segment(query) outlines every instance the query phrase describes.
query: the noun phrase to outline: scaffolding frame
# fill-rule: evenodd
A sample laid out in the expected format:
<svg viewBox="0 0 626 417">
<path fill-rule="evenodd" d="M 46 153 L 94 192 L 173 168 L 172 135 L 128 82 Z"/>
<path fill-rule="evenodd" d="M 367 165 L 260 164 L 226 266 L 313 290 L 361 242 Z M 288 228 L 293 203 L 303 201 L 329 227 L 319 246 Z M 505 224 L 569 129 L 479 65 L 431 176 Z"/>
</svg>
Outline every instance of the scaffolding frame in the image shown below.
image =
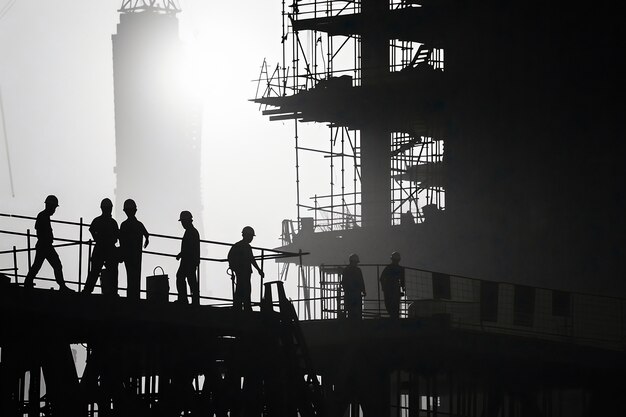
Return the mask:
<svg viewBox="0 0 626 417">
<path fill-rule="evenodd" d="M 289 4 L 282 0 L 282 61 L 272 67 L 263 59 L 254 99 L 292 96 L 335 81 L 341 77 L 353 87 L 361 86 L 361 35 L 335 35 L 313 29 L 300 31 L 294 29 L 294 23 L 303 20 L 343 17 L 361 12 L 361 2 L 353 0 L 294 0 Z M 321 144 L 315 147 L 302 146 L 303 134 L 298 122 L 307 122 L 299 112 L 284 114 L 279 110 L 268 109 L 268 105 L 260 104 L 264 115 L 269 115 L 271 120 L 293 120 L 296 187 L 296 220 L 292 221 L 294 234 L 303 229 L 302 219 L 312 212 L 314 232 L 339 232 L 361 226 L 360 193 L 361 168 L 360 159 L 360 130 L 333 123 L 328 124 L 330 145 L 325 149 Z M 426 170 L 430 181 L 408 175 L 407 170 L 418 165 L 434 166 L 443 161 L 443 138 L 440 132 L 431 131 L 425 132 L 391 132 L 389 140 L 390 157 L 392 168 L 390 173 L 392 226 L 400 224 L 402 215 L 408 211 L 418 223 L 425 220 L 421 207 L 432 204 L 439 210 L 445 210 L 445 195 L 440 170 L 421 167 L 420 172 Z M 444 49 L 437 46 L 401 39 L 389 39 L 390 54 L 389 73 L 400 72 L 426 65 L 444 71 Z M 329 161 L 329 192 L 308 197 L 302 196 L 301 163 L 303 152 L 320 154 Z M 392 10 L 420 7 L 417 2 L 406 0 L 391 0 L 388 7 Z M 287 237 L 283 232 L 283 244 L 289 244 L 293 236 Z"/>
<path fill-rule="evenodd" d="M 123 0 L 119 10 L 117 11 L 122 12 L 131 13 L 148 11 L 169 14 L 176 14 L 181 12 L 181 8 L 177 5 L 175 0 Z"/>
</svg>

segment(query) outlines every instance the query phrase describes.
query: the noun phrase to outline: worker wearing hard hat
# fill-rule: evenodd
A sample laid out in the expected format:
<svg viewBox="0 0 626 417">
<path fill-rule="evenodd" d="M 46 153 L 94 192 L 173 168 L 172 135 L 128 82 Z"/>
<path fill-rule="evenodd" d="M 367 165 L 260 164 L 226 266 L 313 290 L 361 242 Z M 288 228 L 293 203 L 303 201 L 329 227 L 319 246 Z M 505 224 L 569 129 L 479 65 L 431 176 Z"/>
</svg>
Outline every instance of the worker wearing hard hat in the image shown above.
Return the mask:
<svg viewBox="0 0 626 417">
<path fill-rule="evenodd" d="M 233 274 L 232 278 L 236 283 L 236 288 L 233 297 L 233 307 L 235 311 L 252 311 L 251 300 L 251 281 L 252 267 L 254 267 L 263 279 L 264 273 L 258 265 L 255 259 L 250 245 L 255 235 L 254 229 L 248 225 L 242 229 L 242 239 L 233 245 L 229 251 L 228 256 L 229 267 Z"/>
<path fill-rule="evenodd" d="M 95 242 L 95 246 L 91 258 L 91 269 L 88 274 L 83 292 L 86 293 L 92 293 L 96 284 L 98 277 L 103 270 L 103 266 L 106 266 L 106 273 L 110 281 L 105 285 L 101 279 L 102 293 L 109 292 L 113 295 L 117 295 L 118 287 L 118 266 L 119 260 L 118 249 L 116 245 L 119 235 L 119 230 L 117 222 L 112 217 L 113 204 L 109 198 L 104 198 L 101 202 L 100 206 L 102 214 L 94 219 L 91 224 L 89 230 Z"/>
<path fill-rule="evenodd" d="M 380 279 L 381 287 L 383 291 L 386 310 L 391 318 L 395 319 L 399 319 L 400 301 L 401 297 L 404 293 L 405 289 L 405 268 L 399 265 L 401 257 L 399 252 L 393 252 L 391 255 L 391 263 L 384 268 L 381 274 Z"/>
<path fill-rule="evenodd" d="M 349 257 L 349 265 L 344 268 L 342 272 L 341 285 L 344 292 L 344 308 L 349 319 L 361 320 L 362 316 L 362 297 L 366 296 L 366 292 L 362 272 L 358 265 L 360 261 L 358 254 L 351 254 Z"/>
<path fill-rule="evenodd" d="M 192 214 L 188 211 L 181 211 L 179 218 L 182 226 L 185 230 L 181 244 L 181 251 L 175 258 L 180 261 L 179 269 L 176 274 L 176 284 L 178 295 L 178 302 L 188 305 L 187 292 L 187 283 L 189 286 L 193 305 L 199 305 L 200 298 L 197 271 L 200 261 L 200 238 L 198 230 L 193 225 L 193 219 Z"/>
<path fill-rule="evenodd" d="M 61 291 L 71 291 L 66 285 L 64 280 L 61 261 L 53 245 L 54 237 L 50 218 L 55 212 L 57 207 L 59 206 L 57 197 L 53 195 L 49 195 L 45 200 L 45 208 L 37 216 L 35 224 L 38 239 L 35 247 L 36 251 L 34 261 L 25 279 L 24 284 L 25 288 L 32 288 L 34 284 L 33 282 L 35 277 L 41 268 L 46 259 L 53 269 L 55 279 Z"/>
<path fill-rule="evenodd" d="M 124 263 L 126 271 L 127 281 L 127 297 L 136 300 L 140 299 L 141 275 L 142 253 L 142 242 L 145 249 L 149 243 L 149 234 L 142 222 L 136 218 L 137 206 L 134 200 L 128 199 L 124 202 L 123 209 L 128 218 L 121 223 L 119 240 L 120 244 L 121 259 Z"/>
</svg>

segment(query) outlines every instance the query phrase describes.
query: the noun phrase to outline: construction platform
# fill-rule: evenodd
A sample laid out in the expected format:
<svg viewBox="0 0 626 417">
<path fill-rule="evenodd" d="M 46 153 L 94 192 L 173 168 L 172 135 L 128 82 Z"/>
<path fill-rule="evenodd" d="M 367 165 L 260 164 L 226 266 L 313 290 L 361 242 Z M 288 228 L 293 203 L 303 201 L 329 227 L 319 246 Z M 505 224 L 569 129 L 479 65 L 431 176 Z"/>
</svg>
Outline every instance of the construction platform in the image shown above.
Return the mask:
<svg viewBox="0 0 626 417">
<path fill-rule="evenodd" d="M 303 357 L 303 346 L 294 312 L 286 300 L 281 283 L 266 283 L 261 312 L 235 312 L 229 307 L 196 306 L 147 300 L 133 301 L 115 296 L 86 294 L 24 288 L 14 284 L 4 284 L 0 292 L 0 408 L 3 416 L 95 416 L 133 416 L 210 415 L 249 415 L 269 410 L 275 415 L 316 415 L 315 404 L 307 399 L 319 384 L 311 378 L 305 380 L 307 359 Z M 71 347 L 79 344 L 87 348 L 86 363 L 81 376 Z M 278 297 L 275 302 L 270 298 L 275 284 Z M 282 398 L 284 392 L 293 392 L 293 396 Z"/>
<path fill-rule="evenodd" d="M 2 416 L 77 415 L 145 416 L 199 415 L 310 415 L 419 416 L 597 415 L 598 410 L 612 411 L 621 408 L 616 382 L 626 370 L 625 351 L 544 339 L 453 327 L 447 314 L 395 320 L 385 318 L 357 321 L 342 319 L 299 322 L 290 303 L 279 289 L 276 303 L 271 298 L 273 283 L 268 283 L 260 311 L 237 313 L 228 307 L 194 306 L 143 300 L 135 302 L 119 297 L 22 288 L 9 283 L 0 290 L 0 323 Z M 80 378 L 69 346 L 79 343 L 87 345 L 87 364 Z M 25 374 L 42 368 L 45 385 L 25 384 Z M 39 404 L 27 399 L 39 396 Z"/>
</svg>

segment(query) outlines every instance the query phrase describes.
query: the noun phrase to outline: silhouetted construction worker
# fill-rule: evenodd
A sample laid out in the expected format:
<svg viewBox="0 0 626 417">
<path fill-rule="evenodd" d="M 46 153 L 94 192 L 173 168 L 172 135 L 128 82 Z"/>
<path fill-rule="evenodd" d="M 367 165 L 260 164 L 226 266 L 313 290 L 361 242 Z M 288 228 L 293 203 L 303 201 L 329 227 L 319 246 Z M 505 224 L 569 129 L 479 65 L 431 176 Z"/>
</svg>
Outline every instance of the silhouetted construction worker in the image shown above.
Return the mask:
<svg viewBox="0 0 626 417">
<path fill-rule="evenodd" d="M 58 205 L 58 201 L 57 197 L 53 195 L 49 195 L 45 200 L 45 209 L 38 214 L 36 219 L 35 226 L 37 234 L 36 252 L 34 261 L 25 279 L 24 284 L 25 288 L 32 288 L 34 278 L 42 267 L 44 260 L 47 260 L 53 269 L 56 282 L 57 282 L 61 291 L 71 291 L 66 285 L 64 280 L 61 261 L 53 245 L 54 238 L 50 218 L 55 212 Z"/>
<path fill-rule="evenodd" d="M 415 219 L 411 211 L 412 210 L 406 210 L 408 211 L 402 213 L 400 219 L 401 225 L 411 225 L 415 224 Z"/>
<path fill-rule="evenodd" d="M 350 319 L 360 320 L 362 317 L 362 297 L 367 295 L 366 294 L 363 277 L 361 269 L 357 266 L 360 261 L 358 254 L 351 254 L 349 258 L 349 265 L 344 268 L 342 272 L 341 285 L 344 292 L 344 308 L 347 313 L 347 317 Z"/>
<path fill-rule="evenodd" d="M 95 243 L 91 259 L 91 269 L 88 274 L 83 292 L 86 293 L 92 293 L 103 267 L 106 266 L 106 270 L 111 282 L 111 292 L 117 295 L 118 285 L 118 266 L 119 260 L 118 249 L 116 246 L 119 234 L 118 224 L 111 216 L 113 205 L 110 199 L 106 198 L 101 201 L 100 207 L 102 214 L 93 220 L 89 229 Z"/>
<path fill-rule="evenodd" d="M 124 262 L 127 276 L 127 297 L 133 299 L 140 299 L 142 252 L 142 241 L 145 237 L 143 248 L 147 247 L 149 243 L 149 234 L 143 224 L 136 218 L 137 206 L 134 200 L 128 198 L 124 203 L 123 210 L 128 217 L 120 226 L 120 233 L 119 238 L 120 244 L 121 260 Z"/>
<path fill-rule="evenodd" d="M 229 251 L 228 256 L 229 267 L 234 275 L 233 277 L 236 281 L 236 287 L 233 299 L 233 306 L 236 311 L 244 310 L 245 311 L 252 311 L 251 300 L 251 281 L 252 267 L 254 267 L 263 279 L 264 273 L 259 267 L 255 259 L 250 245 L 255 235 L 254 229 L 248 225 L 242 229 L 242 239 L 233 245 Z"/>
<path fill-rule="evenodd" d="M 180 261 L 179 269 L 176 274 L 176 283 L 178 295 L 178 302 L 188 304 L 187 293 L 187 283 L 189 284 L 192 300 L 192 304 L 199 305 L 199 287 L 197 275 L 197 271 L 200 261 L 200 238 L 198 230 L 193 225 L 193 221 L 192 214 L 188 211 L 181 211 L 179 218 L 182 226 L 185 230 L 181 244 L 181 251 L 175 258 Z"/>
<path fill-rule="evenodd" d="M 404 293 L 405 287 L 405 268 L 399 265 L 401 257 L 399 252 L 393 252 L 391 256 L 391 264 L 387 265 L 383 270 L 380 277 L 380 281 L 384 296 L 385 307 L 390 317 L 398 320 L 399 316 L 400 301 L 401 297 Z"/>
</svg>

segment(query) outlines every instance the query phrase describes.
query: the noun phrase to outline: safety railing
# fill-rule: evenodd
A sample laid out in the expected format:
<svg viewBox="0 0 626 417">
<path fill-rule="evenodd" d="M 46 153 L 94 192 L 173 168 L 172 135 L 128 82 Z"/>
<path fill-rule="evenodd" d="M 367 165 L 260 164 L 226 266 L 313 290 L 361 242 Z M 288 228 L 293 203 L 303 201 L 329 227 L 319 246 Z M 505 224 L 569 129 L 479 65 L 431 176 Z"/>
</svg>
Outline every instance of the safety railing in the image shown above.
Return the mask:
<svg viewBox="0 0 626 417">
<path fill-rule="evenodd" d="M 292 15 L 301 19 L 305 19 L 329 17 L 333 17 L 359 13 L 360 10 L 361 2 L 360 0 L 306 0 L 300 1 L 293 1 L 289 6 L 289 11 Z"/>
<path fill-rule="evenodd" d="M 76 269 L 73 274 L 65 274 L 65 282 L 70 289 L 80 292 L 85 288 L 85 280 L 90 268 L 92 250 L 95 244 L 92 240 L 88 239 L 88 229 L 90 225 L 81 218 L 78 222 L 51 219 L 51 223 L 79 229 L 74 232 L 78 238 L 73 239 L 66 236 L 54 238 L 54 249 L 71 248 L 76 248 L 77 263 L 68 264 Z M 0 251 L 0 274 L 8 277 L 13 284 L 22 285 L 32 263 L 36 249 L 33 243 L 37 240 L 35 234 L 29 228 L 25 232 L 10 230 L 0 230 L 0 235 L 10 236 L 14 239 L 24 239 L 24 246 L 12 245 L 11 249 Z M 202 272 L 208 264 L 227 264 L 227 257 L 213 257 L 201 256 L 197 273 L 201 304 L 209 304 L 215 306 L 232 305 L 232 298 L 208 296 L 203 294 L 203 284 L 205 280 Z M 262 271 L 265 261 L 293 257 L 302 258 L 306 253 L 295 253 L 260 247 L 252 246 L 254 257 Z M 201 239 L 201 253 L 207 252 L 206 247 L 221 247 L 225 249 L 232 247 L 231 243 Z M 162 241 L 181 241 L 181 237 L 152 233 L 150 237 L 150 246 L 154 246 L 154 240 L 158 239 Z M 176 253 L 143 249 L 142 254 L 164 258 L 176 258 Z M 37 218 L 28 216 L 0 213 L 0 217 L 18 220 L 33 221 Z M 35 284 L 40 283 L 53 283 L 57 281 L 53 278 L 37 275 L 34 280 Z M 64 250 L 60 255 L 64 265 L 64 273 L 67 269 L 69 257 Z M 178 294 L 169 291 L 168 296 L 172 301 Z M 100 279 L 95 292 L 102 291 L 102 283 Z M 259 288 L 261 298 L 264 281 L 262 277 Z M 222 273 L 227 276 L 230 272 L 226 265 Z M 142 296 L 147 297 L 147 289 L 140 289 Z M 126 293 L 127 288 L 120 286 L 116 289 Z M 67 277 L 75 274 L 79 279 L 67 279 Z M 234 293 L 234 283 L 230 289 Z"/>
<path fill-rule="evenodd" d="M 508 334 L 621 350 L 626 349 L 626 299 L 522 285 L 506 282 L 490 281 L 415 268 L 405 267 L 405 291 L 400 301 L 400 318 L 420 318 L 439 317 L 452 327 L 475 331 Z M 319 280 L 311 286 L 317 296 L 312 299 L 293 301 L 297 303 L 317 303 L 318 319 L 341 319 L 345 317 L 341 284 L 341 272 L 345 265 L 321 265 L 319 269 Z M 363 319 L 374 319 L 390 317 L 385 308 L 384 293 L 380 285 L 380 277 L 385 265 L 375 264 L 359 264 L 364 276 L 367 294 L 363 301 Z"/>
<path fill-rule="evenodd" d="M 512 283 L 490 281 L 415 268 L 405 267 L 405 293 L 400 300 L 400 318 L 440 317 L 452 327 L 476 331 L 510 334 L 622 350 L 626 347 L 626 299 L 521 285 Z M 340 319 L 345 317 L 341 284 L 341 271 L 345 265 L 320 265 L 315 279 L 306 283 L 310 297 L 292 300 L 296 307 L 304 306 L 317 313 L 310 317 L 316 319 Z M 10 278 L 13 283 L 22 284 L 28 267 L 32 264 L 33 235 L 30 231 L 22 232 L 0 230 L 0 234 L 26 240 L 25 248 L 14 246 L 8 250 L 0 251 L 0 273 Z M 385 265 L 375 264 L 360 264 L 365 280 L 367 295 L 363 301 L 363 319 L 375 319 L 388 317 L 379 279 Z M 84 228 L 90 225 L 81 222 L 52 221 L 56 223 L 79 228 L 79 239 L 55 238 L 57 248 L 78 249 L 77 280 L 65 280 L 71 288 L 80 291 L 84 285 L 83 277 L 87 274 L 93 242 L 86 240 Z M 254 246 L 255 257 L 263 270 L 265 260 L 293 257 L 302 257 L 305 253 L 294 253 Z M 230 305 L 233 299 L 203 295 L 203 274 L 199 271 L 201 304 Z M 201 257 L 201 265 L 228 262 L 225 257 Z M 174 259 L 175 253 L 144 250 L 144 254 Z M 202 245 L 229 247 L 230 243 L 202 240 Z M 152 233 L 151 238 L 176 241 L 182 238 Z M 0 214 L 0 217 L 11 217 L 34 221 L 32 217 Z M 54 282 L 52 278 L 38 276 L 35 281 Z M 170 292 L 170 299 L 178 295 Z M 60 258 L 67 260 L 64 252 Z"/>
</svg>

